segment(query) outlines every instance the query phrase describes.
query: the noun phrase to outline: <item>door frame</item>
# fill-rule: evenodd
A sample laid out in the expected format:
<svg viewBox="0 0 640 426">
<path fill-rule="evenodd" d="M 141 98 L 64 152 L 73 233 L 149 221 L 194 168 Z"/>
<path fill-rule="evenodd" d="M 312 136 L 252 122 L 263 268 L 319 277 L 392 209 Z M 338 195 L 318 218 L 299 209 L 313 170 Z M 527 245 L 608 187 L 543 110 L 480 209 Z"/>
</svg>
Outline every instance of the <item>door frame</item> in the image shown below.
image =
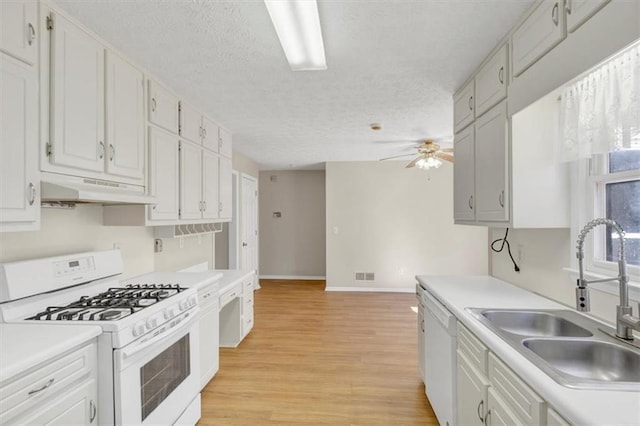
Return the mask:
<svg viewBox="0 0 640 426">
<path fill-rule="evenodd" d="M 257 193 L 256 198 L 256 228 L 258 231 L 256 237 L 256 277 L 259 277 L 259 219 L 258 213 L 259 205 L 259 195 L 258 178 L 246 173 L 240 173 L 239 186 L 240 189 L 239 194 L 240 195 L 239 199 L 242 200 L 242 182 L 245 178 L 251 181 L 255 184 L 255 189 Z M 240 223 L 238 235 L 239 242 L 242 236 L 242 223 Z M 240 209 L 244 208 L 240 201 Z M 258 280 L 256 288 L 259 288 L 259 282 Z M 241 213 L 239 213 L 238 217 L 241 217 Z M 239 256 L 238 261 L 241 260 Z"/>
<path fill-rule="evenodd" d="M 232 170 L 232 219 L 228 225 L 228 269 L 239 269 L 240 257 L 240 247 L 239 243 L 240 239 L 240 185 L 241 181 L 239 172 L 235 170 Z"/>
</svg>

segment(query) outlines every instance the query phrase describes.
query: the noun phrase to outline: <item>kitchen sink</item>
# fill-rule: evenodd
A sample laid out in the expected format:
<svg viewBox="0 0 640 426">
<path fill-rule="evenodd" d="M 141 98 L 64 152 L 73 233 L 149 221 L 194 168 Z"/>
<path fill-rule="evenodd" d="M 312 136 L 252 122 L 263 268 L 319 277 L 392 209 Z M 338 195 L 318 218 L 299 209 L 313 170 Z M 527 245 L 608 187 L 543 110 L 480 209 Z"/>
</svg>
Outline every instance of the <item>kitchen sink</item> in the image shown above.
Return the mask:
<svg viewBox="0 0 640 426">
<path fill-rule="evenodd" d="M 570 376 L 589 380 L 609 382 L 613 381 L 628 382 L 640 382 L 640 354 L 617 344 L 594 340 L 536 339 L 525 339 L 522 343 L 524 347 L 530 350 L 549 364 L 561 372 Z"/>
<path fill-rule="evenodd" d="M 556 312 L 536 311 L 498 310 L 483 310 L 481 315 L 498 328 L 506 332 L 524 336 L 536 337 L 551 336 L 580 337 L 590 337 L 594 335 L 591 332 L 560 316 Z"/>
<path fill-rule="evenodd" d="M 562 385 L 575 388 L 602 389 L 640 391 L 640 349 L 613 336 L 614 330 L 597 321 L 577 312 L 569 310 L 489 309 L 467 308 L 478 320 L 553 379 Z"/>
</svg>

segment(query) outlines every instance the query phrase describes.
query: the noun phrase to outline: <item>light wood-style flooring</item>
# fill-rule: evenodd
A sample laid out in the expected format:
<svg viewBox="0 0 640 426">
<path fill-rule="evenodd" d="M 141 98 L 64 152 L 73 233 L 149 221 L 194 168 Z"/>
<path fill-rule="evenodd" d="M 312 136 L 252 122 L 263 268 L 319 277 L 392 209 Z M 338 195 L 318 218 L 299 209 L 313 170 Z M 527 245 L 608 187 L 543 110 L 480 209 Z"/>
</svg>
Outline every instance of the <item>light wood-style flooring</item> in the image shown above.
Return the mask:
<svg viewBox="0 0 640 426">
<path fill-rule="evenodd" d="M 425 395 L 417 367 L 417 348 L 416 313 L 410 308 L 416 306 L 415 295 L 395 293 L 358 293 L 324 292 L 324 281 L 295 281 L 261 280 L 262 288 L 255 293 L 255 327 L 237 349 L 221 349 L 219 371 L 202 392 L 202 416 L 199 425 L 256 425 L 293 424 L 316 425 L 438 425 L 437 421 Z"/>
</svg>

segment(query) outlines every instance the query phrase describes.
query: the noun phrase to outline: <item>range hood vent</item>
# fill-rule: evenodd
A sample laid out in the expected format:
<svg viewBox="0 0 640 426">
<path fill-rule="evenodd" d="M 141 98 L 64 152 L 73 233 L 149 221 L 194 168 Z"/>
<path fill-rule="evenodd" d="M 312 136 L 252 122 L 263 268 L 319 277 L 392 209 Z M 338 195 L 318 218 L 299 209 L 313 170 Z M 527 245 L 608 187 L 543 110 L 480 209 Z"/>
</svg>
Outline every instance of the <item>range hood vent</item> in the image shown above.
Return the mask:
<svg viewBox="0 0 640 426">
<path fill-rule="evenodd" d="M 41 201 L 45 202 L 54 201 L 78 203 L 93 203 L 110 205 L 115 204 L 157 204 L 158 201 L 156 197 L 145 194 L 144 187 L 124 184 L 96 179 L 90 179 L 86 178 L 57 175 L 42 173 L 41 190 Z"/>
</svg>

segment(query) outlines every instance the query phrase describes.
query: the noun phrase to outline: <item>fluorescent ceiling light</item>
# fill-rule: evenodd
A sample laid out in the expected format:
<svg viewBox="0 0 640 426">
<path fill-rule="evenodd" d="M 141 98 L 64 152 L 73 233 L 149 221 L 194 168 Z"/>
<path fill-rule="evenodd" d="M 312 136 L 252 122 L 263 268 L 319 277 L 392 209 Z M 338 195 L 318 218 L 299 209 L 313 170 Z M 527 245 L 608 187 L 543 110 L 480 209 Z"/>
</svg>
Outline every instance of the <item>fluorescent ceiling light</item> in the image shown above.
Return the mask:
<svg viewBox="0 0 640 426">
<path fill-rule="evenodd" d="M 266 6 L 292 71 L 311 70 L 323 70 L 327 69 L 321 30 L 316 0 L 265 0 Z"/>
</svg>

